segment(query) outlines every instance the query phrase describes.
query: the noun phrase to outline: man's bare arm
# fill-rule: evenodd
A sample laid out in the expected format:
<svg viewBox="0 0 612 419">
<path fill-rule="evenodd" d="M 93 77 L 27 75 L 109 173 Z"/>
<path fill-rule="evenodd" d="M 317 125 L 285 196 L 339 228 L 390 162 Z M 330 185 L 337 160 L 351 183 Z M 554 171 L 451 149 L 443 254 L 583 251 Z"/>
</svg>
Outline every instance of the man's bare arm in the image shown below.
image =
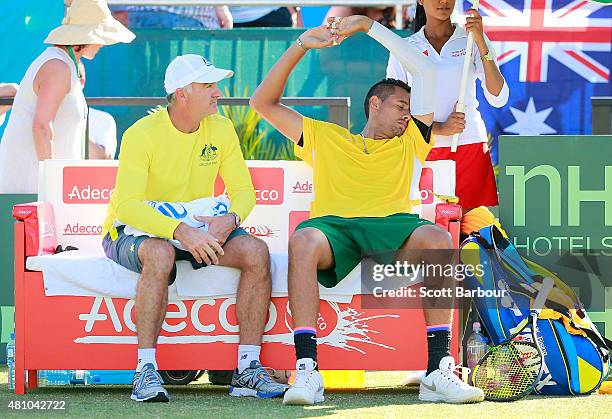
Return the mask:
<svg viewBox="0 0 612 419">
<path fill-rule="evenodd" d="M 292 141 L 296 143 L 300 140 L 303 130 L 301 114 L 281 104 L 280 101 L 289 76 L 293 70 L 309 49 L 316 49 L 331 46 L 333 41 L 331 33 L 326 27 L 321 26 L 304 32 L 298 39 L 281 57 L 272 68 L 262 82 L 255 91 L 250 101 L 250 105 L 267 121 L 276 129 Z"/>
</svg>

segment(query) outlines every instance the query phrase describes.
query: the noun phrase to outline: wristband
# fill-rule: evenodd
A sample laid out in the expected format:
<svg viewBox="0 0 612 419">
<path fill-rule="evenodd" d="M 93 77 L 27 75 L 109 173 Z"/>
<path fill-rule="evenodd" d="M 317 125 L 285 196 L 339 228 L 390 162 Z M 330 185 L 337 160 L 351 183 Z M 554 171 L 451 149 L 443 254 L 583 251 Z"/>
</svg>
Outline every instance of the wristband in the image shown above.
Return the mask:
<svg viewBox="0 0 612 419">
<path fill-rule="evenodd" d="M 296 42 L 300 48 L 301 48 L 305 51 L 303 52 L 308 52 L 308 50 L 304 45 L 300 38 L 298 37 L 296 40 Z"/>
<path fill-rule="evenodd" d="M 240 217 L 237 213 L 233 212 L 228 213 L 228 214 L 233 215 L 235 224 L 235 228 L 236 228 L 240 227 L 241 221 Z"/>
</svg>

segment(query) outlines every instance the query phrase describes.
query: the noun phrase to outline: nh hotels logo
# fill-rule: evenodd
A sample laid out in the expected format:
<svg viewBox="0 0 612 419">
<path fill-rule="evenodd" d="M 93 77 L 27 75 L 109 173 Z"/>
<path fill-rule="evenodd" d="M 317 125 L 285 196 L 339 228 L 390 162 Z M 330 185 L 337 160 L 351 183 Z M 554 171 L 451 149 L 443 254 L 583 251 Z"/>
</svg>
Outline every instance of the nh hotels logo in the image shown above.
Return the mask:
<svg viewBox="0 0 612 419">
<path fill-rule="evenodd" d="M 604 185 L 603 189 L 598 190 L 590 189 L 585 185 L 602 183 L 593 176 L 583 176 L 580 166 L 568 165 L 564 174 L 552 165 L 540 165 L 526 171 L 525 166 L 509 165 L 506 169 L 506 175 L 512 176 L 514 196 L 513 202 L 514 226 L 526 226 L 527 214 L 534 209 L 536 205 L 548 205 L 550 226 L 562 226 L 562 207 L 567 206 L 567 226 L 580 226 L 582 204 L 588 202 L 598 202 L 603 203 L 603 217 L 605 226 L 612 226 L 612 166 L 603 166 L 601 174 L 603 175 Z M 534 187 L 534 179 L 545 179 L 548 188 L 543 188 L 538 196 L 538 203 L 526 203 L 526 191 L 528 182 Z M 566 203 L 562 199 L 565 186 Z M 564 186 L 562 179 L 563 174 L 567 176 Z"/>
</svg>

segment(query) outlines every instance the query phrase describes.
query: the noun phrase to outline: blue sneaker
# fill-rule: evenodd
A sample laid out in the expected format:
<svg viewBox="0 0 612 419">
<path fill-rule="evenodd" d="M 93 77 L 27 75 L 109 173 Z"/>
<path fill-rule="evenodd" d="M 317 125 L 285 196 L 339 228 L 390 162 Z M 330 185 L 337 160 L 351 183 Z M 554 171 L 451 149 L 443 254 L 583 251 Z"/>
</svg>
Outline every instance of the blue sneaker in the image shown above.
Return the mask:
<svg viewBox="0 0 612 419">
<path fill-rule="evenodd" d="M 229 393 L 231 396 L 246 397 L 270 398 L 282 396 L 288 388 L 288 386 L 275 382 L 259 361 L 253 360 L 248 368 L 239 374 L 237 368 L 233 374 Z"/>
<path fill-rule="evenodd" d="M 162 385 L 162 379 L 152 363 L 148 363 L 143 366 L 142 371 L 135 374 L 133 380 L 133 388 L 131 398 L 133 400 L 141 402 L 169 402 L 169 397 L 168 393 Z"/>
</svg>

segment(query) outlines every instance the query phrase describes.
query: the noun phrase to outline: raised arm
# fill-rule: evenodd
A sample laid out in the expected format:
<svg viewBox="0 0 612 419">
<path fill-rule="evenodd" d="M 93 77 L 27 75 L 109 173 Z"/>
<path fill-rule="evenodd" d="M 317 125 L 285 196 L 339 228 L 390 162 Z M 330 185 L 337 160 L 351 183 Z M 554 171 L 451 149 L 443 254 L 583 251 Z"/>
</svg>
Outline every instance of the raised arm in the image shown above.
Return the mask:
<svg viewBox="0 0 612 419">
<path fill-rule="evenodd" d="M 474 42 L 476 43 L 481 59 L 476 59 L 477 75 L 483 82 L 483 91 L 488 102 L 495 107 L 502 107 L 507 103 L 509 96 L 509 92 L 508 87 L 498 67 L 495 54 L 491 45 L 484 33 L 482 19 L 479 13 L 475 9 L 470 9 L 466 12 L 470 15 L 466 19 L 466 23 L 465 28 L 468 33 L 472 32 L 474 36 Z"/>
<path fill-rule="evenodd" d="M 357 32 L 365 32 L 388 50 L 412 76 L 412 85 L 410 109 L 412 116 L 428 125 L 432 125 L 435 102 L 435 64 L 423 54 L 403 39 L 382 25 L 365 16 L 355 16 L 340 18 L 329 18 L 330 24 L 336 21 L 337 35 L 344 37 Z"/>
<path fill-rule="evenodd" d="M 303 131 L 301 114 L 281 104 L 280 101 L 289 76 L 293 70 L 309 49 L 327 47 L 332 45 L 332 35 L 325 26 L 310 29 L 299 36 L 296 41 L 281 57 L 275 64 L 255 91 L 250 101 L 250 105 L 267 121 L 276 129 L 295 143 L 299 141 Z"/>
</svg>

